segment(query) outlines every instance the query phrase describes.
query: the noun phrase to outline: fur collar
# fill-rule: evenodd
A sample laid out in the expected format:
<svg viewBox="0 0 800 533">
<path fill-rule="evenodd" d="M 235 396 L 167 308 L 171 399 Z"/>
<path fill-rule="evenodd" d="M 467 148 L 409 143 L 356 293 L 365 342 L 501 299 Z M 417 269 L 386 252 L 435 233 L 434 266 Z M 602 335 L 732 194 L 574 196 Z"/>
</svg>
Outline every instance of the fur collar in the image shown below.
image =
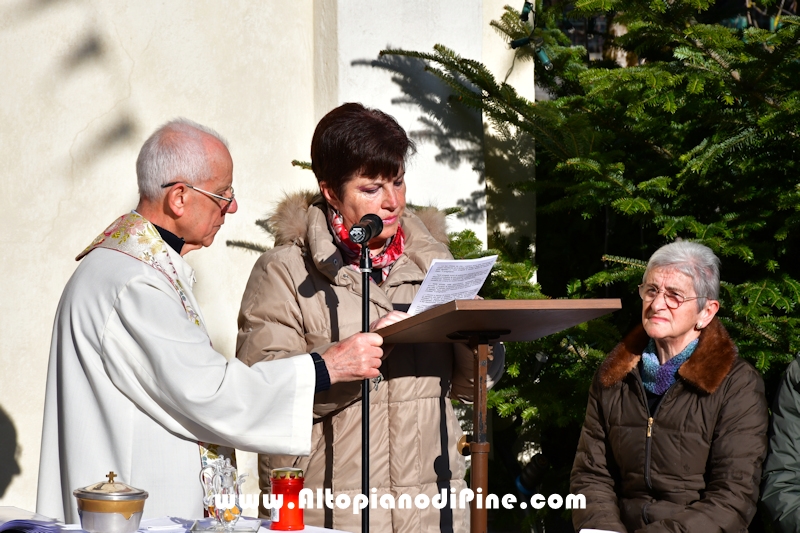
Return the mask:
<svg viewBox="0 0 800 533">
<path fill-rule="evenodd" d="M 308 220 L 308 208 L 313 205 L 324 206 L 325 202 L 319 192 L 305 191 L 288 194 L 281 200 L 274 212 L 268 219 L 267 224 L 275 239 L 275 246 L 293 243 L 305 242 L 307 238 Z M 407 207 L 406 212 L 416 215 L 436 240 L 441 243 L 448 244 L 445 213 L 434 207 L 411 208 Z"/>
<path fill-rule="evenodd" d="M 738 355 L 738 351 L 725 328 L 715 317 L 710 324 L 701 332 L 698 345 L 690 358 L 678 369 L 678 375 L 699 390 L 710 394 L 715 392 L 730 371 Z M 619 382 L 629 373 L 635 369 L 649 340 L 643 326 L 639 325 L 618 345 L 611 351 L 602 364 L 598 373 L 600 382 L 605 389 Z"/>
</svg>

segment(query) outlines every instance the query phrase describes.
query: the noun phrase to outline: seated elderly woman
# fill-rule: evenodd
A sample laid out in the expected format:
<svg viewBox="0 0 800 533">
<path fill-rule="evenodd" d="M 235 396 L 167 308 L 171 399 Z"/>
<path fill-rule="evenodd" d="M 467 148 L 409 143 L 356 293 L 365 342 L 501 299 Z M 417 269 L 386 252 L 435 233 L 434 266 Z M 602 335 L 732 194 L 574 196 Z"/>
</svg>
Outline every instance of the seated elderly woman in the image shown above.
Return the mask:
<svg viewBox="0 0 800 533">
<path fill-rule="evenodd" d="M 370 322 L 376 330 L 408 315 L 392 309 L 411 303 L 434 258 L 450 259 L 443 214 L 434 209 L 412 211 L 406 208 L 405 158 L 413 145 L 400 125 L 387 114 L 352 103 L 340 106 L 323 117 L 315 130 L 311 147 L 312 169 L 319 183 L 320 193 L 291 195 L 281 203 L 269 222 L 276 236 L 276 246 L 258 259 L 246 288 L 240 312 L 237 356 L 248 364 L 308 352 L 324 353 L 331 343 L 361 330 L 361 275 L 358 269 L 359 247 L 349 240 L 348 230 L 367 213 L 381 217 L 384 231 L 368 243 L 373 260 L 373 281 L 370 291 Z M 396 345 L 380 367 L 383 378 L 370 392 L 370 486 L 376 497 L 425 494 L 429 497 L 464 489 L 465 461 L 455 448 L 462 433 L 449 398 L 472 400 L 473 356 L 466 347 L 447 344 Z M 344 494 L 352 498 L 361 492 L 361 384 L 336 384 L 316 395 L 310 457 L 260 456 L 260 483 L 263 490 L 269 490 L 271 468 L 298 467 L 305 471 L 305 488 L 332 489 L 335 498 Z M 468 531 L 469 509 L 441 508 L 369 509 L 370 526 L 376 531 Z M 345 508 L 305 509 L 305 524 L 359 532 L 362 517 Z M 503 373 L 503 351 L 498 349 L 488 371 L 490 384 Z"/>
<path fill-rule="evenodd" d="M 756 511 L 761 470 L 766 453 L 768 416 L 763 381 L 754 368 L 738 356 L 736 347 L 718 318 L 719 260 L 710 249 L 697 243 L 678 241 L 658 249 L 649 260 L 639 292 L 643 302 L 642 323 L 609 354 L 600 367 L 591 386 L 587 411 L 571 476 L 570 492 L 586 496 L 586 509 L 572 511 L 574 527 L 624 531 L 745 532 Z"/>
</svg>

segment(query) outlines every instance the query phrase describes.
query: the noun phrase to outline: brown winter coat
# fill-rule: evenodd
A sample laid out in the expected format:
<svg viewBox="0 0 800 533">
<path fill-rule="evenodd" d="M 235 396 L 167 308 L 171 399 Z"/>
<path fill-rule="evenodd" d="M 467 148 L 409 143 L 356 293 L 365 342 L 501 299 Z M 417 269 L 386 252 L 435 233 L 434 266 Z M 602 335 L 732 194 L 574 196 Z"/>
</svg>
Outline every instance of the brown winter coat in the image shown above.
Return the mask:
<svg viewBox="0 0 800 533">
<path fill-rule="evenodd" d="M 736 532 L 745 532 L 756 511 L 761 470 L 767 447 L 766 434 L 768 419 L 763 380 L 751 365 L 738 357 L 736 348 L 722 324 L 715 318 L 701 333 L 699 343 L 690 358 L 679 367 L 677 381 L 664 395 L 654 414 L 649 414 L 638 366 L 648 338 L 641 325 L 608 355 L 598 371 L 591 388 L 585 421 L 571 476 L 571 493 L 586 495 L 586 509 L 572 511 L 575 528 L 595 528 L 615 531 Z"/>
<path fill-rule="evenodd" d="M 361 331 L 361 274 L 345 264 L 329 230 L 321 198 L 299 193 L 285 199 L 269 222 L 276 235 L 276 247 L 262 255 L 255 265 L 245 291 L 239 319 L 237 357 L 248 364 L 313 351 L 323 354 L 332 343 Z M 473 356 L 464 346 L 419 344 L 395 346 L 380 368 L 385 380 L 370 392 L 370 486 L 378 489 L 376 496 L 426 493 L 430 497 L 453 487 L 458 491 L 466 487 L 464 458 L 457 453 L 455 446 L 462 433 L 449 398 L 471 400 Z M 352 497 L 361 492 L 361 383 L 337 384 L 315 397 L 311 452 L 310 457 L 259 456 L 261 490 L 268 491 L 271 468 L 294 465 L 305 470 L 305 488 L 332 488 L 335 495 L 344 493 Z M 436 210 L 425 210 L 426 221 L 407 210 L 400 222 L 406 236 L 405 249 L 380 287 L 372 283 L 370 290 L 370 322 L 391 311 L 396 304 L 410 304 L 434 258 L 451 258 L 445 240 L 444 216 Z M 468 531 L 469 510 L 449 509 L 449 505 L 443 509 L 370 509 L 370 526 L 376 531 Z M 360 516 L 351 509 L 305 509 L 305 523 L 349 531 L 360 531 Z M 503 357 L 496 357 L 490 372 L 495 380 L 502 371 Z"/>
</svg>

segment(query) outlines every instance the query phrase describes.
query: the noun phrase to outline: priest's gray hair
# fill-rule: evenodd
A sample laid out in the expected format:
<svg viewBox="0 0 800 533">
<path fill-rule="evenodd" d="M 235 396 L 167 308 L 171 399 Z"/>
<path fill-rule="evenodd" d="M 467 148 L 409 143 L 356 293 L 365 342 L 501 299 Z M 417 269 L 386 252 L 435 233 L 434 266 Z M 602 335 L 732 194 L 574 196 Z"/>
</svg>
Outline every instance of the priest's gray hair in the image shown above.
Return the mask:
<svg viewBox="0 0 800 533">
<path fill-rule="evenodd" d="M 211 177 L 211 171 L 203 141 L 204 135 L 209 135 L 220 141 L 227 149 L 228 143 L 221 135 L 212 129 L 185 118 L 176 118 L 162 125 L 146 140 L 141 149 L 136 162 L 137 179 L 140 196 L 151 201 L 157 200 L 164 192 L 162 185 L 177 181 L 184 182 L 194 185 L 201 183 Z"/>
<path fill-rule="evenodd" d="M 650 258 L 643 277 L 643 281 L 647 279 L 648 274 L 655 269 L 672 269 L 687 275 L 692 279 L 695 296 L 699 296 L 697 300 L 698 310 L 702 310 L 706 303 L 706 299 L 718 300 L 720 285 L 720 260 L 710 248 L 699 243 L 681 240 L 660 247 Z"/>
</svg>

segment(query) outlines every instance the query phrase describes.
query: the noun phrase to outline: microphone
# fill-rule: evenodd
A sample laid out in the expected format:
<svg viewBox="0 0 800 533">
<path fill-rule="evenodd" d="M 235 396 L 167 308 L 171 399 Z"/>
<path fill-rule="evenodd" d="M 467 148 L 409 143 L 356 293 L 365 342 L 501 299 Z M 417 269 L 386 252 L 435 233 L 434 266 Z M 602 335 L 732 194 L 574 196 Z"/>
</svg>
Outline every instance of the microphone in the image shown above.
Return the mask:
<svg viewBox="0 0 800 533">
<path fill-rule="evenodd" d="M 349 232 L 349 237 L 352 242 L 358 244 L 366 243 L 381 233 L 383 229 L 383 223 L 380 217 L 374 214 L 368 214 L 363 216 L 358 224 L 353 225 Z"/>
</svg>

